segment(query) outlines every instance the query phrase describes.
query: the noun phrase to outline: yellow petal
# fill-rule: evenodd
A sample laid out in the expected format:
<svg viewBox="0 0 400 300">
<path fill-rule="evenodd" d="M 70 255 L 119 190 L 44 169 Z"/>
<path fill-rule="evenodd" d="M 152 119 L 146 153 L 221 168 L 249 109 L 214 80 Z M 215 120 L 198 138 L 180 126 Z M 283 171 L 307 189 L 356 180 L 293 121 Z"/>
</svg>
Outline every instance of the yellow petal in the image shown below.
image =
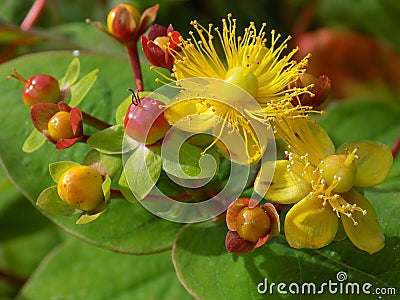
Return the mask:
<svg viewBox="0 0 400 300">
<path fill-rule="evenodd" d="M 238 129 L 232 129 L 231 125 L 223 120 L 217 125 L 213 127 L 212 132 L 216 139 L 216 144 L 225 157 L 236 163 L 244 165 L 253 164 L 260 160 L 268 144 L 268 135 L 269 130 L 266 125 L 254 120 L 248 122 L 245 118 L 238 115 L 237 119 L 244 120 L 237 125 Z"/>
<path fill-rule="evenodd" d="M 323 247 L 329 244 L 334 238 L 336 234 L 338 226 L 338 218 L 329 205 L 322 206 L 322 201 L 314 195 L 309 195 L 296 204 L 290 209 L 285 218 L 284 227 L 286 238 L 290 246 L 294 248 L 310 248 L 315 249 Z"/>
<path fill-rule="evenodd" d="M 326 156 L 327 156 L 331 155 L 335 153 L 335 147 L 331 139 L 325 129 L 315 122 L 310 121 L 309 120 L 308 125 L 313 133 L 320 146 L 323 150 L 324 151 Z"/>
<path fill-rule="evenodd" d="M 211 109 L 202 103 L 201 99 L 192 99 L 176 102 L 171 105 L 164 111 L 164 115 L 168 122 L 178 128 L 185 131 L 189 132 L 193 132 L 200 133 L 205 132 L 212 128 L 217 121 L 217 119 Z"/>
<path fill-rule="evenodd" d="M 391 170 L 393 162 L 393 157 L 389 146 L 375 141 L 358 141 L 344 144 L 336 152 L 345 154 L 345 153 L 353 151 L 357 147 L 359 148 L 356 154 L 359 158 L 355 160 L 357 171 L 354 183 L 355 186 L 362 187 L 369 187 L 377 185 L 383 182 L 389 174 Z"/>
<path fill-rule="evenodd" d="M 385 239 L 382 228 L 378 222 L 378 217 L 373 207 L 364 196 L 354 190 L 351 190 L 341 195 L 349 204 L 355 204 L 366 212 L 366 215 L 359 211 L 355 211 L 352 216 L 357 223 L 357 225 L 354 224 L 353 220 L 343 215 L 341 217 L 344 229 L 347 235 L 354 245 L 360 249 L 372 254 L 382 249 L 385 244 Z"/>
<path fill-rule="evenodd" d="M 254 184 L 254 189 L 258 194 L 275 202 L 285 204 L 296 203 L 305 197 L 311 190 L 311 186 L 303 178 L 293 171 L 288 171 L 287 166 L 291 163 L 287 160 L 280 160 L 275 162 L 269 161 L 265 162 L 261 167 Z"/>
</svg>

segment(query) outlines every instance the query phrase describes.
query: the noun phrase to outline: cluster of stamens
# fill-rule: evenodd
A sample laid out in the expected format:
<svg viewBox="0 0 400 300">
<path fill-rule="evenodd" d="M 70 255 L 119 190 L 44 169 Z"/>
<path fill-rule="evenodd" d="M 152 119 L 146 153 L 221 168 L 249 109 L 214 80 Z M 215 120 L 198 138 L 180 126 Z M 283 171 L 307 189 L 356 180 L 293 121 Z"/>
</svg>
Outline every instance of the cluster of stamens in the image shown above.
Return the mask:
<svg viewBox="0 0 400 300">
<path fill-rule="evenodd" d="M 354 219 L 353 215 L 355 211 L 361 212 L 364 216 L 368 212 L 359 207 L 355 204 L 350 204 L 338 193 L 334 191 L 335 187 L 343 180 L 340 176 L 334 176 L 333 181 L 329 184 L 324 180 L 323 175 L 324 171 L 317 166 L 312 165 L 309 161 L 309 155 L 298 156 L 291 152 L 286 152 L 286 157 L 290 162 L 287 166 L 287 171 L 301 173 L 299 175 L 310 184 L 311 189 L 310 194 L 314 195 L 322 201 L 322 206 L 330 205 L 339 219 L 341 215 L 345 215 L 353 221 L 354 225 L 358 225 L 357 221 Z M 352 152 L 348 153 L 346 162 L 358 157 L 355 154 L 358 149 L 356 149 Z"/>
</svg>

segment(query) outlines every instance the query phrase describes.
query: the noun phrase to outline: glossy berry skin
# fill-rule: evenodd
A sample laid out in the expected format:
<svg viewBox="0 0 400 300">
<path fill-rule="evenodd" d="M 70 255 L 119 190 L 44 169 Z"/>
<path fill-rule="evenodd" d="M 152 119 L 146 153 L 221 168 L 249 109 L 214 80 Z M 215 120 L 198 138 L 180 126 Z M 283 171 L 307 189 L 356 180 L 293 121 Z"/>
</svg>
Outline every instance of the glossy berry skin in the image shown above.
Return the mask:
<svg viewBox="0 0 400 300">
<path fill-rule="evenodd" d="M 61 139 L 69 139 L 74 138 L 74 136 L 71 125 L 70 117 L 70 113 L 65 111 L 62 111 L 58 112 L 49 120 L 48 125 L 48 133 L 52 140 L 56 142 L 60 140 Z"/>
<path fill-rule="evenodd" d="M 240 237 L 246 240 L 253 242 L 257 242 L 259 238 L 263 237 L 269 232 L 271 227 L 271 223 L 270 219 L 266 213 L 262 208 L 258 207 L 250 208 L 245 206 L 239 213 L 237 217 L 237 231 Z"/>
<path fill-rule="evenodd" d="M 104 201 L 104 197 L 102 187 L 103 179 L 100 173 L 92 167 L 79 165 L 81 166 L 76 166 L 69 169 L 60 177 L 57 188 L 58 194 L 62 200 L 71 206 L 84 211 L 92 211 L 97 209 Z"/>
<path fill-rule="evenodd" d="M 127 135 L 137 141 L 146 144 L 153 144 L 164 137 L 170 127 L 170 125 L 164 117 L 165 104 L 161 101 L 146 97 L 141 99 L 138 101 L 131 104 L 128 109 L 124 121 L 124 125 Z"/>
<path fill-rule="evenodd" d="M 24 89 L 22 94 L 22 98 L 25 104 L 29 108 L 35 104 L 43 102 L 48 102 L 55 103 L 59 101 L 60 95 L 60 88 L 57 79 L 51 76 L 43 74 L 39 74 L 30 78 L 26 81 L 24 81 Z"/>
</svg>

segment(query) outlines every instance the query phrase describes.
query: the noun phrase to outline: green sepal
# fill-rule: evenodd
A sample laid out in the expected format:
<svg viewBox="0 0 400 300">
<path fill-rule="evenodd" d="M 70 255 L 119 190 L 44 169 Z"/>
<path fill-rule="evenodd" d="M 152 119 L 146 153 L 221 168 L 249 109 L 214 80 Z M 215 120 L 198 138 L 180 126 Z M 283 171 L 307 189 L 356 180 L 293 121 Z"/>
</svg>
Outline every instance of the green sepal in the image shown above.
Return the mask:
<svg viewBox="0 0 400 300">
<path fill-rule="evenodd" d="M 103 153 L 108 154 L 121 154 L 123 151 L 124 133 L 124 129 L 123 125 L 116 125 L 105 129 L 94 134 L 89 138 L 87 142 L 89 146 Z"/>
<path fill-rule="evenodd" d="M 116 155 L 110 155 L 102 153 L 92 148 L 85 157 L 83 161 L 83 165 L 87 165 L 92 167 L 98 171 L 103 175 L 108 175 L 112 179 L 119 171 L 121 169 L 122 163 L 121 157 Z"/>
<path fill-rule="evenodd" d="M 174 137 L 168 137 L 168 140 L 164 140 L 163 147 L 167 147 L 168 150 L 162 152 L 163 166 L 163 170 L 168 173 L 179 178 L 188 179 L 193 179 L 210 178 L 217 174 L 218 172 L 220 161 L 219 157 L 215 149 L 210 149 L 204 155 L 204 150 L 187 142 L 183 142 L 179 148 L 174 146 L 179 144 L 179 142 L 175 143 Z"/>
<path fill-rule="evenodd" d="M 51 213 L 59 215 L 68 216 L 74 215 L 82 211 L 76 209 L 72 207 L 66 203 L 60 198 L 58 194 L 56 185 L 49 187 L 42 191 L 37 200 L 36 205 L 45 211 Z"/>
<path fill-rule="evenodd" d="M 148 147 L 142 144 L 132 152 L 124 165 L 124 173 L 129 187 L 137 200 L 141 200 L 147 196 L 158 181 L 162 167 L 162 160 L 159 153 L 160 149 L 160 146 L 156 146 Z"/>
<path fill-rule="evenodd" d="M 107 175 L 106 175 L 104 180 L 102 184 L 102 188 L 105 201 L 106 204 L 110 199 L 110 194 L 111 182 L 111 178 Z"/>
<path fill-rule="evenodd" d="M 95 220 L 101 216 L 106 210 L 106 209 L 103 210 L 94 214 L 82 214 L 78 219 L 76 222 L 77 225 L 81 225 L 89 223 Z"/>
<path fill-rule="evenodd" d="M 69 103 L 70 106 L 74 107 L 79 105 L 86 95 L 90 90 L 97 79 L 99 71 L 98 69 L 95 69 L 83 77 L 77 82 L 70 87 L 70 94 L 71 100 Z"/>
<path fill-rule="evenodd" d="M 63 174 L 65 172 L 69 169 L 71 168 L 79 165 L 78 163 L 70 161 L 58 161 L 60 162 L 56 162 L 49 164 L 49 171 L 50 175 L 57 184 L 60 178 Z"/>
<path fill-rule="evenodd" d="M 26 153 L 31 153 L 39 149 L 46 141 L 46 139 L 44 135 L 35 129 L 29 134 L 29 135 L 26 139 L 22 147 L 22 150 Z"/>
<path fill-rule="evenodd" d="M 60 81 L 60 88 L 68 88 L 72 86 L 77 80 L 80 72 L 80 62 L 79 60 L 76 56 L 70 63 L 64 76 Z"/>
<path fill-rule="evenodd" d="M 128 183 L 124 172 L 122 172 L 120 177 L 118 183 L 119 188 L 122 194 L 129 202 L 133 203 L 137 203 L 138 201 L 135 197 L 130 188 Z"/>
</svg>

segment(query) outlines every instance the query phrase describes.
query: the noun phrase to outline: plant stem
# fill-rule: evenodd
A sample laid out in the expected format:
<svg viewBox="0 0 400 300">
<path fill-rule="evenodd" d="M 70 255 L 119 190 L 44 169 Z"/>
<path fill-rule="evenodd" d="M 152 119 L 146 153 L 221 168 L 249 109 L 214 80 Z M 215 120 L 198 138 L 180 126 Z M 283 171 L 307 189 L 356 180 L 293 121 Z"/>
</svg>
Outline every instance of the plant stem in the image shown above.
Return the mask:
<svg viewBox="0 0 400 300">
<path fill-rule="evenodd" d="M 396 157 L 400 150 L 400 137 L 396 142 L 392 149 L 392 154 L 394 158 Z"/>
<path fill-rule="evenodd" d="M 0 270 L 0 279 L 3 281 L 7 281 L 8 283 L 18 287 L 22 287 L 26 282 L 26 279 L 10 273 L 3 271 Z"/>
<path fill-rule="evenodd" d="M 115 199 L 126 199 L 123 195 L 121 191 L 116 189 L 110 189 L 110 198 Z"/>
<path fill-rule="evenodd" d="M 48 0 L 36 0 L 21 24 L 20 27 L 23 30 L 28 30 L 32 28 L 37 21 L 39 17 L 42 12 L 47 1 Z"/>
<path fill-rule="evenodd" d="M 130 59 L 133 72 L 136 90 L 139 92 L 143 91 L 143 83 L 141 70 L 138 52 L 137 47 L 137 41 L 134 41 L 134 42 L 126 46 L 127 51 Z"/>
<path fill-rule="evenodd" d="M 82 121 L 87 124 L 94 127 L 102 130 L 113 126 L 108 123 L 104 121 L 98 119 L 82 111 L 82 116 L 83 120 Z"/>
</svg>

